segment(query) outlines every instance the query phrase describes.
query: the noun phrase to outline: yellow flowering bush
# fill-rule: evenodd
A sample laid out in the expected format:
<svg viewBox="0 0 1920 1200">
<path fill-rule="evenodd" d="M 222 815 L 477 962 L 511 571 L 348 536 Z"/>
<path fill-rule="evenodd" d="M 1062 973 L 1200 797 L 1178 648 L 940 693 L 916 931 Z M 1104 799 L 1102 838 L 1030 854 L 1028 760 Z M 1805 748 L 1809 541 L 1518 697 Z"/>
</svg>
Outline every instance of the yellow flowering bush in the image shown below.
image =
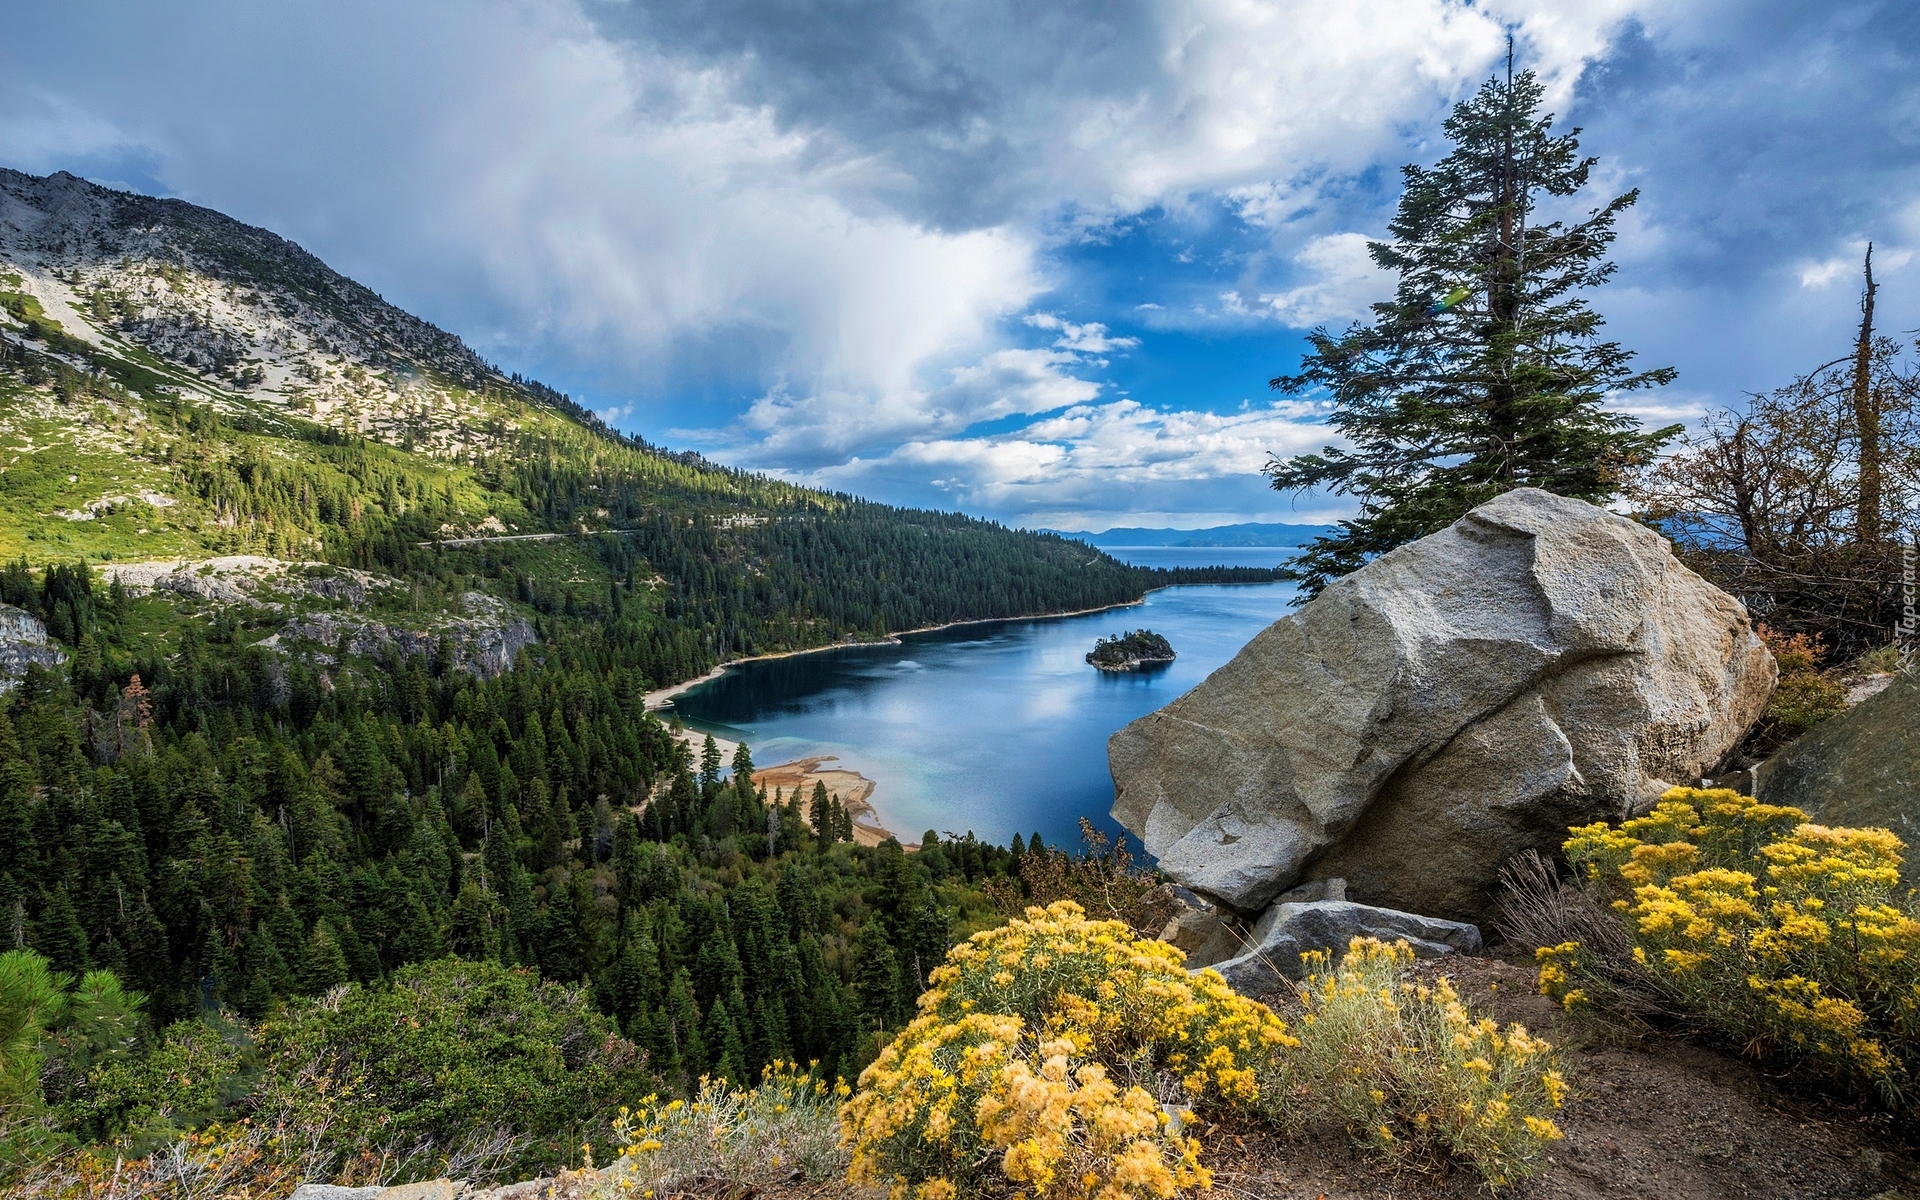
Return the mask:
<svg viewBox="0 0 1920 1200">
<path fill-rule="evenodd" d="M 1798 809 L 1768 805 L 1730 790 L 1675 789 L 1666 793 L 1650 815 L 1614 826 L 1601 823 L 1574 829 L 1565 849 L 1569 859 L 1627 925 L 1633 961 L 1678 1008 L 1708 1022 L 1744 1047 L 1817 1063 L 1841 1080 L 1877 1093 L 1888 1103 L 1911 1104 L 1909 1085 L 1920 1060 L 1920 925 L 1911 895 L 1899 893 L 1900 840 L 1887 830 L 1832 828 L 1811 824 Z M 1542 991 L 1574 1008 L 1606 984 L 1578 942 L 1538 950 Z"/>
<path fill-rule="evenodd" d="M 1303 1008 L 1294 1028 L 1299 1048 L 1273 1058 L 1261 1074 L 1262 1107 L 1283 1126 L 1311 1125 L 1334 1119 L 1394 1161 L 1440 1152 L 1476 1170 L 1496 1190 L 1530 1174 L 1548 1143 L 1563 1136 L 1549 1114 L 1561 1105 L 1566 1087 L 1548 1044 L 1517 1023 L 1500 1030 L 1492 1020 L 1474 1017 L 1444 976 L 1428 985 L 1404 978 L 1413 953 L 1404 943 L 1388 945 L 1372 938 L 1355 938 L 1336 967 L 1324 951 L 1308 955 L 1310 974 L 1299 987 Z"/>
<path fill-rule="evenodd" d="M 699 1091 L 690 1101 L 649 1096 L 637 1110 L 622 1109 L 614 1127 L 623 1144 L 617 1160 L 606 1172 L 606 1183 L 620 1194 L 640 1200 L 681 1190 L 689 1183 L 717 1184 L 740 1194 L 750 1194 L 797 1175 L 815 1182 L 839 1173 L 848 1159 L 837 1138 L 836 1108 L 849 1092 L 844 1082 L 831 1087 L 812 1070 L 778 1060 L 766 1068 L 757 1087 L 744 1089 L 703 1077 Z"/>
<path fill-rule="evenodd" d="M 1236 995 L 1214 971 L 1188 976 L 1181 952 L 1165 943 L 1137 938 L 1122 921 L 1090 921 L 1077 903 L 1061 901 L 974 937 L 952 950 L 919 1001 L 921 1012 L 866 1071 L 840 1117 L 854 1181 L 889 1185 L 896 1199 L 943 1200 L 994 1170 L 1035 1198 L 1163 1199 L 1211 1186 L 1210 1174 L 1198 1163 L 1199 1142 L 1183 1131 L 1182 1104 L 1246 1108 L 1259 1098 L 1257 1072 L 1272 1054 L 1295 1043 L 1283 1022 L 1264 1006 Z"/>
</svg>

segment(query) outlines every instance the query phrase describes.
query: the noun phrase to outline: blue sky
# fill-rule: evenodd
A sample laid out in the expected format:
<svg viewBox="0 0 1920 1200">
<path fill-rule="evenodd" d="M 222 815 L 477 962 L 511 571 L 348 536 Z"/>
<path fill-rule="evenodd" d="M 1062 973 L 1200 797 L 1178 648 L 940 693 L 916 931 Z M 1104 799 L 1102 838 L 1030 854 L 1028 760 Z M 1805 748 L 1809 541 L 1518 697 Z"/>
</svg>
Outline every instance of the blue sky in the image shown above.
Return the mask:
<svg viewBox="0 0 1920 1200">
<path fill-rule="evenodd" d="M 1348 321 L 1388 290 L 1363 253 L 1391 213 L 1401 163 L 1437 159 L 1439 120 L 1500 61 L 1508 29 L 1599 166 L 1592 203 L 1632 186 L 1643 191 L 1617 242 L 1618 278 L 1596 298 L 1613 335 L 1680 380 L 1631 404 L 1652 419 L 1689 419 L 1839 355 L 1857 318 L 1858 257 L 1874 239 L 1887 329 L 1920 327 L 1920 6 L 1913 3 L 1355 0 L 1318 4 L 1225 0 L 888 1 L 431 0 L 274 5 L 182 2 L 19 6 L 0 23 L 0 163 L 175 195 L 277 230 L 512 369 L 546 380 L 658 443 L 874 497 L 1069 529 L 1320 518 L 1339 503 L 1271 493 L 1257 471 L 1266 458 L 1323 442 L 1316 405 L 1272 397 L 1265 380 L 1296 366 L 1306 329 Z"/>
</svg>

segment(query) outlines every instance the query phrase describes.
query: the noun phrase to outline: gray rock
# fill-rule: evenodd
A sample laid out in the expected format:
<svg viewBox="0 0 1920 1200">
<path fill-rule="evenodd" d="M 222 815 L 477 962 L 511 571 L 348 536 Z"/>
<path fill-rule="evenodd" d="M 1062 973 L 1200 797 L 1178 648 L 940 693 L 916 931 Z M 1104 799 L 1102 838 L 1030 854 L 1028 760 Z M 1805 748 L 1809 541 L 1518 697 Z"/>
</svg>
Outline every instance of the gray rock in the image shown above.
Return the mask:
<svg viewBox="0 0 1920 1200">
<path fill-rule="evenodd" d="M 378 1200 L 453 1200 L 466 1186 L 444 1178 L 383 1188 L 379 1194 Z"/>
<path fill-rule="evenodd" d="M 1337 901 L 1346 901 L 1346 881 L 1341 878 L 1318 878 L 1294 887 L 1275 898 L 1274 904 L 1301 903 L 1326 900 Z"/>
<path fill-rule="evenodd" d="M 1482 920 L 1494 901 L 1499 864 L 1528 849 L 1555 849 L 1571 823 L 1620 818 L 1673 783 L 1697 781 L 1733 749 L 1765 708 L 1776 670 L 1739 603 L 1678 564 L 1665 540 L 1641 525 L 1576 500 L 1522 488 L 1496 498 L 1441 532 L 1383 556 L 1264 631 L 1192 692 L 1116 733 L 1108 744 L 1118 818 L 1173 879 L 1251 913 L 1302 881 L 1341 877 L 1354 900 L 1464 920 Z"/>
<path fill-rule="evenodd" d="M 433 664 L 441 638 L 446 638 L 453 652 L 453 667 L 486 678 L 510 670 L 520 650 L 538 641 L 533 626 L 502 601 L 482 593 L 469 591 L 461 596 L 462 616 L 437 618 L 424 629 L 413 629 L 347 614 L 314 612 L 288 620 L 279 631 L 260 645 L 277 649 L 307 642 L 357 655 L 372 656 L 393 648 L 402 659 L 418 654 Z"/>
<path fill-rule="evenodd" d="M 0 604 L 0 695 L 18 685 L 28 666 L 36 664 L 48 670 L 58 669 L 67 659 L 65 651 L 51 642 L 45 625 L 29 612 L 11 605 Z"/>
<path fill-rule="evenodd" d="M 359 1187 L 349 1187 L 329 1184 L 307 1183 L 299 1186 L 289 1195 L 289 1200 L 376 1200 L 385 1189 L 379 1186 Z"/>
<path fill-rule="evenodd" d="M 1214 966 L 1236 991 L 1255 998 L 1280 990 L 1286 982 L 1303 978 L 1308 970 L 1302 956 L 1313 951 L 1328 951 L 1336 962 L 1354 937 L 1373 937 L 1388 942 L 1405 941 L 1419 959 L 1479 951 L 1482 943 L 1477 926 L 1344 901 L 1326 900 L 1275 904 L 1256 922 L 1249 939 L 1252 950 Z"/>
<path fill-rule="evenodd" d="M 1158 935 L 1159 939 L 1169 943 L 1186 953 L 1186 966 L 1195 969 L 1216 964 L 1239 954 L 1244 950 L 1244 938 L 1222 915 L 1219 909 L 1210 906 L 1204 909 L 1184 907 L 1172 917 Z"/>
<path fill-rule="evenodd" d="M 1815 822 L 1831 826 L 1889 828 L 1907 844 L 1902 883 L 1920 882 L 1920 674 L 1903 674 L 1870 698 L 1814 728 L 1755 769 L 1753 794 L 1766 803 L 1799 807 Z"/>
</svg>

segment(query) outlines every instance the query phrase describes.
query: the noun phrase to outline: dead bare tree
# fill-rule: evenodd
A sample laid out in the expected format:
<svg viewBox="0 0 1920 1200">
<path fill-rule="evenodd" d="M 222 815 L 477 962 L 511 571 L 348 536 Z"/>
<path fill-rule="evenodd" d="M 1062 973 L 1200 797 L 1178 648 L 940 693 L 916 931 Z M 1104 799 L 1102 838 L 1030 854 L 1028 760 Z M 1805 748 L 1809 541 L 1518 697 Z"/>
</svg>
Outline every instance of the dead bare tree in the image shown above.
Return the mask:
<svg viewBox="0 0 1920 1200">
<path fill-rule="evenodd" d="M 1876 287 L 1872 272 L 1872 246 L 1869 242 L 1865 255 L 1864 270 L 1865 281 L 1861 304 L 1862 320 L 1856 346 L 1851 396 L 1857 433 L 1856 537 L 1864 544 L 1876 544 L 1881 538 L 1882 461 L 1880 400 L 1884 398 L 1881 389 L 1876 389 L 1872 372 L 1874 335 L 1873 327 Z"/>
<path fill-rule="evenodd" d="M 1920 535 L 1920 369 L 1900 342 L 1873 332 L 1875 285 L 1868 257 L 1861 329 L 1853 351 L 1751 401 L 1745 412 L 1716 411 L 1639 479 L 1633 497 L 1641 513 L 1673 538 L 1684 561 L 1745 602 L 1751 611 L 1782 632 L 1818 635 L 1844 658 L 1887 644 L 1898 616 L 1901 548 Z"/>
</svg>

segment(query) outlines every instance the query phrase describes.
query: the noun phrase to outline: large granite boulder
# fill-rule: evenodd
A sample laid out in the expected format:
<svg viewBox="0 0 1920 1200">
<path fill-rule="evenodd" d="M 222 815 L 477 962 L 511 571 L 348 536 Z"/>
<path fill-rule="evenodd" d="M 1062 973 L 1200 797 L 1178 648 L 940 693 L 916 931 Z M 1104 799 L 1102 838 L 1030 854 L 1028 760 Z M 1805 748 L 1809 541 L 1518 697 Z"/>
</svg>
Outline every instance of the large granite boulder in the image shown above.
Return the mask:
<svg viewBox="0 0 1920 1200">
<path fill-rule="evenodd" d="M 1767 803 L 1798 807 L 1817 823 L 1833 826 L 1890 828 L 1907 844 L 1902 878 L 1905 883 L 1920 882 L 1920 674 L 1902 674 L 1877 694 L 1816 727 L 1754 769 L 1754 794 Z"/>
<path fill-rule="evenodd" d="M 1499 865 L 1524 850 L 1557 848 L 1570 824 L 1624 818 L 1674 784 L 1694 783 L 1735 747 L 1762 712 L 1775 683 L 1776 669 L 1739 603 L 1682 566 L 1658 534 L 1591 504 L 1522 488 L 1484 504 L 1446 530 L 1384 555 L 1256 636 L 1236 657 L 1183 697 L 1117 732 L 1108 746 L 1116 797 L 1113 813 L 1176 880 L 1249 914 L 1304 880 L 1342 876 L 1354 901 L 1468 921 L 1483 919 L 1493 902 Z"/>
</svg>

